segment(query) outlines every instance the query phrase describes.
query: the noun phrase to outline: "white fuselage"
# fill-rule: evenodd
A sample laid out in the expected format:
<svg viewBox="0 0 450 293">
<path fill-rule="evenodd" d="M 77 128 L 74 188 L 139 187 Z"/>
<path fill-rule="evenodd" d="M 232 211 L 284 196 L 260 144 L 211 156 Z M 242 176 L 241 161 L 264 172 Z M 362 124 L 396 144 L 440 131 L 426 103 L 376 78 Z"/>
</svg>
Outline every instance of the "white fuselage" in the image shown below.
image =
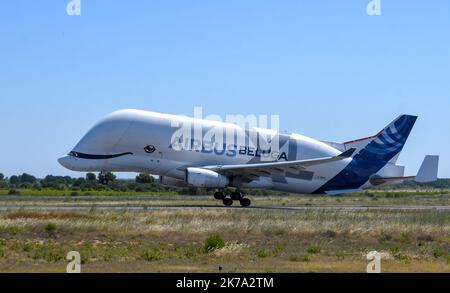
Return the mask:
<svg viewBox="0 0 450 293">
<path fill-rule="evenodd" d="M 229 165 L 257 163 L 261 161 L 258 151 L 249 145 L 236 145 L 234 141 L 225 141 L 226 148 L 222 150 L 191 150 L 187 149 L 175 150 L 172 146 L 173 133 L 179 128 L 173 126 L 182 124 L 207 129 L 214 127 L 219 127 L 231 132 L 235 132 L 237 137 L 246 135 L 242 128 L 234 124 L 196 119 L 187 117 L 136 110 L 121 110 L 111 114 L 94 126 L 82 139 L 68 156 L 62 158 L 58 161 L 67 168 L 75 171 L 92 172 L 96 171 L 109 172 L 146 172 L 157 175 L 184 180 L 186 167 L 198 167 L 210 165 Z M 275 176 L 258 180 L 261 184 L 248 185 L 243 187 L 262 187 L 291 192 L 306 193 L 311 193 L 319 188 L 344 169 L 352 159 L 348 158 L 328 164 L 309 167 L 299 172 L 287 173 L 279 178 Z M 336 156 L 343 152 L 329 144 L 297 134 L 279 134 L 280 146 L 276 160 L 302 160 Z M 255 129 L 254 131 L 263 134 L 272 131 L 267 129 Z"/>
</svg>

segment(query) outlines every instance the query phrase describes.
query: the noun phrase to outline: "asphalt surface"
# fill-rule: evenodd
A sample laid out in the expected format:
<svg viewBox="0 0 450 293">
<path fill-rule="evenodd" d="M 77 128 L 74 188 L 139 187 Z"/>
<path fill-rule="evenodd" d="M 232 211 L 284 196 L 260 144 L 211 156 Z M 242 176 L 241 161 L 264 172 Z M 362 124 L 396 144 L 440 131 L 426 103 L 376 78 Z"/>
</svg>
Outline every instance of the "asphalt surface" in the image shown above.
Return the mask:
<svg viewBox="0 0 450 293">
<path fill-rule="evenodd" d="M 428 211 L 432 210 L 437 211 L 450 211 L 450 206 L 431 206 L 409 205 L 352 205 L 337 205 L 333 206 L 329 205 L 293 206 L 259 206 L 241 207 L 237 205 L 229 207 L 217 205 L 133 205 L 113 205 L 91 204 L 69 205 L 25 205 L 27 204 L 20 205 L 13 204 L 9 205 L 0 205 L 0 211 L 84 211 L 136 211 L 159 210 L 172 210 L 195 209 L 203 210 L 208 209 L 242 209 L 265 210 L 335 210 L 359 211 L 376 210 L 389 210 L 396 211 L 419 210 Z"/>
</svg>

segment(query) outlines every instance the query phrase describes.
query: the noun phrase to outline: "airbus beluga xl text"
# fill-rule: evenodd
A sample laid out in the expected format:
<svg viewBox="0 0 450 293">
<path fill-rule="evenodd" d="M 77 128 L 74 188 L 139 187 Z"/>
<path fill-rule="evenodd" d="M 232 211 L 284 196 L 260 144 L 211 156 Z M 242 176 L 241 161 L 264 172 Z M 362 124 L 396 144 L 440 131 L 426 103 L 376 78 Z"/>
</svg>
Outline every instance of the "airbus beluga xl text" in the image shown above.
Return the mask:
<svg viewBox="0 0 450 293">
<path fill-rule="evenodd" d="M 340 194 L 386 184 L 399 183 L 405 180 L 415 180 L 419 182 L 428 182 L 437 180 L 439 156 L 426 156 L 416 176 L 404 177 L 404 166 L 396 165 L 397 159 L 416 121 L 416 116 L 402 115 L 374 136 L 343 143 L 321 141 L 297 134 L 283 134 L 267 129 L 255 128 L 246 130 L 235 124 L 136 110 L 122 110 L 110 114 L 91 129 L 67 156 L 59 159 L 59 163 L 70 170 L 88 172 L 145 172 L 160 176 L 161 184 L 175 186 L 187 186 L 216 188 L 215 199 L 222 200 L 225 205 L 231 205 L 238 200 L 243 207 L 252 204 L 241 190 L 245 188 L 264 188 L 289 192 L 309 194 Z M 197 144 L 194 139 L 186 139 L 182 136 L 174 138 L 174 133 L 178 130 L 173 125 L 189 125 L 195 129 L 203 129 L 200 136 L 202 141 Z M 223 129 L 223 137 L 217 135 L 206 138 L 205 131 L 213 128 Z M 263 137 L 268 139 L 272 145 L 267 148 L 261 148 L 261 142 Z M 224 191 L 226 187 L 235 187 L 237 190 L 227 195 Z"/>
</svg>

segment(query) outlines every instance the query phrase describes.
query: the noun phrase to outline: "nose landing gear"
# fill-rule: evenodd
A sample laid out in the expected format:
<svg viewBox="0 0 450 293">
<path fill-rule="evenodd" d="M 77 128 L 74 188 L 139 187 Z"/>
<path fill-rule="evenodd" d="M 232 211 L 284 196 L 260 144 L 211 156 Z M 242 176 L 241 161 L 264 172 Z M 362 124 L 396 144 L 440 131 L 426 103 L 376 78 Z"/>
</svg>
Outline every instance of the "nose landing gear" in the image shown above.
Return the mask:
<svg viewBox="0 0 450 293">
<path fill-rule="evenodd" d="M 235 191 L 231 193 L 228 196 L 222 189 L 221 191 L 215 192 L 214 197 L 217 200 L 222 200 L 224 205 L 227 206 L 232 206 L 234 201 L 239 201 L 242 207 L 247 207 L 251 205 L 251 200 L 247 198 L 246 198 L 244 193 L 240 191 Z"/>
</svg>

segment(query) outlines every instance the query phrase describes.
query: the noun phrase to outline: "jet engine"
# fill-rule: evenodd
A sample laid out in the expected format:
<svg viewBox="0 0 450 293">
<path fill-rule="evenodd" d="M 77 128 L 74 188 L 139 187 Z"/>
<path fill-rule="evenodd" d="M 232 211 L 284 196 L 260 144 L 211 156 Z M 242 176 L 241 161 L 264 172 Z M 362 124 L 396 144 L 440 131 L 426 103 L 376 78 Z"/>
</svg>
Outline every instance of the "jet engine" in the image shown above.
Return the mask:
<svg viewBox="0 0 450 293">
<path fill-rule="evenodd" d="M 218 188 L 222 188 L 227 187 L 229 183 L 229 179 L 225 176 L 213 171 L 200 168 L 187 168 L 186 170 L 185 181 L 190 185 L 195 187 Z"/>
<path fill-rule="evenodd" d="M 188 185 L 185 181 L 171 177 L 164 176 L 160 176 L 160 183 L 163 185 L 175 187 L 188 187 Z"/>
</svg>

